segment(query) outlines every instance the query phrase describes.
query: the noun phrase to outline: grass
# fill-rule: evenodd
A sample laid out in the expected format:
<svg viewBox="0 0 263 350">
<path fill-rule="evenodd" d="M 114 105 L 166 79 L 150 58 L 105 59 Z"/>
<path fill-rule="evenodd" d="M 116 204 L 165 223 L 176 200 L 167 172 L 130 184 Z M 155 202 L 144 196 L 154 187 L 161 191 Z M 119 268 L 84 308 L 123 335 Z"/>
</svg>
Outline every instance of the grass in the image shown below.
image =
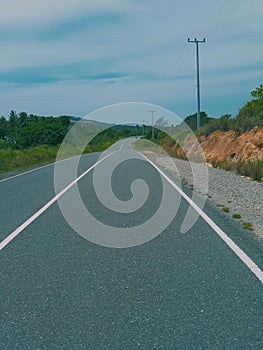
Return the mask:
<svg viewBox="0 0 263 350">
<path fill-rule="evenodd" d="M 249 177 L 254 180 L 259 181 L 263 180 L 263 159 L 251 160 L 244 162 L 240 161 L 236 162 L 231 159 L 227 159 L 221 162 L 215 162 L 212 164 L 214 168 L 228 170 L 228 171 L 232 171 L 238 174 Z"/>
<path fill-rule="evenodd" d="M 258 181 L 262 181 L 263 177 L 263 161 L 262 159 L 258 159 L 253 161 L 252 160 L 244 162 L 238 161 L 240 162 L 236 162 L 232 160 L 228 159 L 224 161 L 220 162 L 216 162 L 212 164 L 214 168 L 220 168 L 229 171 L 231 171 L 244 176 L 249 177 L 254 180 Z"/>
<path fill-rule="evenodd" d="M 237 165 L 237 172 L 242 175 L 250 177 L 254 180 L 261 181 L 263 177 L 263 160 L 257 159 L 259 160 L 244 162 L 239 162 Z"/>
<path fill-rule="evenodd" d="M 89 143 L 86 147 L 83 153 L 85 154 L 95 152 L 102 152 L 109 148 L 111 146 L 117 141 L 115 140 L 109 140 L 102 143 L 97 143 L 95 144 Z"/>
<path fill-rule="evenodd" d="M 82 148 L 77 145 L 70 144 L 64 143 L 62 148 L 60 150 L 60 145 L 52 146 L 48 145 L 44 145 L 33 147 L 26 149 L 15 149 L 9 146 L 5 148 L 4 147 L 0 148 L 0 174 L 6 173 L 14 171 L 18 171 L 23 170 L 45 164 L 55 162 L 57 158 L 59 151 L 59 159 L 63 159 L 79 155 L 82 153 L 100 152 L 104 151 L 113 144 L 117 140 L 110 140 L 102 142 L 89 143 L 83 152 L 82 152 Z"/>
<path fill-rule="evenodd" d="M 21 170 L 43 164 L 55 161 L 59 147 L 60 146 L 49 146 L 43 145 L 41 146 L 33 147 L 28 149 L 22 150 L 16 150 L 11 148 L 5 149 L 0 149 L 0 173 L 3 173 L 12 171 Z"/>
<path fill-rule="evenodd" d="M 83 152 L 81 148 L 77 145 L 68 144 L 64 143 L 62 148 L 60 150 L 60 145 L 52 146 L 48 145 L 44 145 L 33 147 L 26 149 L 15 149 L 12 147 L 0 148 L 0 174 L 7 173 L 13 171 L 18 171 L 39 166 L 45 164 L 55 162 L 57 158 L 59 151 L 59 160 L 75 156 L 81 154 L 81 152 L 84 154 L 94 152 L 101 152 L 105 150 L 113 144 L 117 140 L 108 140 L 108 141 L 93 143 L 89 143 Z"/>
<path fill-rule="evenodd" d="M 0 149 L 0 174 L 14 171 L 18 171 L 23 170 L 56 161 L 58 152 L 60 146 L 41 145 L 41 146 L 32 147 L 27 149 L 20 150 L 9 147 L 5 149 Z M 59 152 L 59 159 L 63 159 L 71 157 L 76 155 L 80 155 L 81 151 L 82 150 L 77 147 L 70 145 L 64 145 L 63 149 Z M 103 143 L 94 145 L 90 144 L 86 147 L 83 153 L 99 152 L 103 151 L 113 144 L 115 142 L 108 141 Z"/>
<path fill-rule="evenodd" d="M 132 143 L 134 150 L 143 152 L 144 151 L 149 151 L 156 152 L 160 151 L 160 147 L 156 144 L 148 140 L 144 139 L 138 139 Z"/>
</svg>

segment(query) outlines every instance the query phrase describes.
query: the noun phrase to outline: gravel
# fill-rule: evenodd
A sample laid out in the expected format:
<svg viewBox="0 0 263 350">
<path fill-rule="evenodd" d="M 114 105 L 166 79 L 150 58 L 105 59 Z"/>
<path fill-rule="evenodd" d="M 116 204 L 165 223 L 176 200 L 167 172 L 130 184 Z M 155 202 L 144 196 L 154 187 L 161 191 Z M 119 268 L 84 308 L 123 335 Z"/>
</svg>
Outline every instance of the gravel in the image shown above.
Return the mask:
<svg viewBox="0 0 263 350">
<path fill-rule="evenodd" d="M 203 190 L 199 191 L 198 186 L 194 186 L 193 181 L 192 169 L 190 163 L 187 161 L 149 151 L 145 152 L 145 155 L 173 174 L 178 175 L 178 172 L 182 183 L 190 188 L 195 190 L 198 194 L 206 195 L 213 204 L 222 208 L 231 218 L 235 214 L 239 214 L 241 223 L 251 223 L 254 231 L 258 238 L 263 239 L 263 184 L 222 169 L 216 169 L 208 165 L 201 165 L 208 174 L 208 190 L 206 194 Z"/>
</svg>

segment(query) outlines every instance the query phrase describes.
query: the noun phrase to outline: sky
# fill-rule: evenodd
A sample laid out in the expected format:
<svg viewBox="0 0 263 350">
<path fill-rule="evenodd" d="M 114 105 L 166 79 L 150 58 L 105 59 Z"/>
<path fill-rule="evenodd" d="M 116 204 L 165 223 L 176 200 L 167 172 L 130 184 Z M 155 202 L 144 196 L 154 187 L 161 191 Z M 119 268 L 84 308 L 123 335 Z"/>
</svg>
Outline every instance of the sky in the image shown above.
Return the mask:
<svg viewBox="0 0 263 350">
<path fill-rule="evenodd" d="M 42 115 L 68 115 L 84 117 L 90 113 L 109 105 L 128 102 L 139 102 L 143 108 L 131 118 L 136 122 L 152 119 L 147 104 L 162 106 L 161 112 L 157 111 L 154 118 L 165 117 L 165 109 L 183 118 L 196 112 L 196 66 L 195 45 L 187 42 L 188 38 L 201 40 L 205 38 L 207 42 L 199 44 L 200 63 L 201 109 L 211 116 L 216 117 L 229 113 L 235 116 L 240 108 L 250 99 L 250 92 L 263 82 L 263 23 L 263 0 L 257 0 L 139 0 L 12 0 L 6 1 L 0 0 L 0 115 L 8 116 L 11 110 Z M 103 121 L 120 122 L 126 118 L 117 112 L 115 116 L 103 114 Z M 92 115 L 100 120 L 100 112 Z"/>
</svg>

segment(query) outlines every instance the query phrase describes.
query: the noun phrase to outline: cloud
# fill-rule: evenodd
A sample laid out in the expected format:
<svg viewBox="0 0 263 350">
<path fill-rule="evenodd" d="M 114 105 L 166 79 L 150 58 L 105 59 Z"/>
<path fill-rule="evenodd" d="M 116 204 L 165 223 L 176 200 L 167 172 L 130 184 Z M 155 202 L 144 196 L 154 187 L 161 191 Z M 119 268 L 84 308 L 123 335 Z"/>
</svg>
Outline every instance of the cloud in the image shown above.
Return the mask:
<svg viewBox="0 0 263 350">
<path fill-rule="evenodd" d="M 200 63 L 202 102 L 204 106 L 209 106 L 209 113 L 214 114 L 221 113 L 221 106 L 223 99 L 232 113 L 234 105 L 229 102 L 232 96 L 239 105 L 251 89 L 257 86 L 262 75 L 261 65 L 263 58 L 263 52 L 261 48 L 263 4 L 261 0 L 242 0 L 229 2 L 224 0 L 213 1 L 205 0 L 184 2 L 180 1 L 114 0 L 66 0 L 26 1 L 11 0 L 0 6 L 1 60 L 0 71 L 2 102 L 0 114 L 7 114 L 12 108 L 23 109 L 41 114 L 60 114 L 67 113 L 84 115 L 88 109 L 97 108 L 115 102 L 143 100 L 174 108 L 177 113 L 194 113 L 196 90 L 195 45 L 187 43 L 187 37 L 207 38 L 207 43 L 200 45 Z M 216 99 L 220 91 L 220 99 Z"/>
<path fill-rule="evenodd" d="M 28 27 L 36 24 L 41 25 L 45 25 L 74 18 L 75 17 L 81 16 L 85 13 L 92 15 L 99 13 L 116 12 L 127 11 L 130 7 L 129 1 L 124 2 L 119 0 L 56 0 L 24 0 L 22 4 L 20 0 L 11 0 L 4 3 L 2 2 L 0 6 L 0 19 L 1 27 L 8 27 L 17 26 Z"/>
</svg>

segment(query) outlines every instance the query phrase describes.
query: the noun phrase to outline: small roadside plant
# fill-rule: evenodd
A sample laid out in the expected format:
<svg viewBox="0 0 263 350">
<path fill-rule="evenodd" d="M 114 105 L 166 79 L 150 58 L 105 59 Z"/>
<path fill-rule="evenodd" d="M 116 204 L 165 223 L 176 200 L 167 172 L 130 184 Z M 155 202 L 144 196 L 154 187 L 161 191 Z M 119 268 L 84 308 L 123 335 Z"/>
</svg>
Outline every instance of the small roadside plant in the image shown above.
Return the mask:
<svg viewBox="0 0 263 350">
<path fill-rule="evenodd" d="M 250 222 L 243 222 L 243 228 L 244 228 L 251 231 L 253 230 L 253 226 L 252 225 Z"/>
<path fill-rule="evenodd" d="M 241 219 L 241 215 L 239 214 L 234 214 L 233 213 L 232 218 L 237 219 Z"/>
<path fill-rule="evenodd" d="M 228 207 L 223 207 L 221 210 L 225 213 L 229 213 L 229 211 L 230 211 Z"/>
<path fill-rule="evenodd" d="M 222 167 L 222 163 L 218 161 L 219 162 L 215 162 L 213 165 L 213 167 L 217 169 L 221 169 Z"/>
</svg>

